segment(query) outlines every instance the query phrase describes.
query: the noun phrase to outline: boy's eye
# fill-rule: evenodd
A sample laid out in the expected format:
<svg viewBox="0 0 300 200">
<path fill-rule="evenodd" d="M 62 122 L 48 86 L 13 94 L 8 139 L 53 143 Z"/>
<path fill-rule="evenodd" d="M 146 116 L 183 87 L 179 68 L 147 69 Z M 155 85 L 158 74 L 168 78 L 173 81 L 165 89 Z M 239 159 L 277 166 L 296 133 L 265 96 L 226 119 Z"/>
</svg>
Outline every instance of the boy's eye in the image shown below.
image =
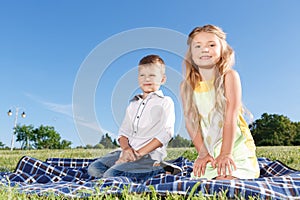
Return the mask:
<svg viewBox="0 0 300 200">
<path fill-rule="evenodd" d="M 210 47 L 214 47 L 215 45 L 216 44 L 211 44 Z"/>
<path fill-rule="evenodd" d="M 201 46 L 200 45 L 196 45 L 195 48 L 201 48 Z"/>
</svg>

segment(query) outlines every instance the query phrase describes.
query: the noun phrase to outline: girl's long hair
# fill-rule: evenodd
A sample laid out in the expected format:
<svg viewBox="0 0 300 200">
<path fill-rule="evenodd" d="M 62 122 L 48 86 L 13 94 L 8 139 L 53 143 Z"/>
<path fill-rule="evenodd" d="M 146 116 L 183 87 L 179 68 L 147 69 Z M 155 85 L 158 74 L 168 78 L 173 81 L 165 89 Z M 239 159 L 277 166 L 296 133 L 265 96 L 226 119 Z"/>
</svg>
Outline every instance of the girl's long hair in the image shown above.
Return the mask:
<svg viewBox="0 0 300 200">
<path fill-rule="evenodd" d="M 187 41 L 188 49 L 183 63 L 184 75 L 184 79 L 181 84 L 181 94 L 183 105 L 184 114 L 187 122 L 193 127 L 193 135 L 189 135 L 193 138 L 200 127 L 200 123 L 201 117 L 196 106 L 194 98 L 194 91 L 195 87 L 199 86 L 199 81 L 204 81 L 203 78 L 199 72 L 198 68 L 192 59 L 191 50 L 191 45 L 192 41 L 196 35 L 202 32 L 211 33 L 216 35 L 219 40 L 221 44 L 221 52 L 219 61 L 216 64 L 217 69 L 216 71 L 214 83 L 216 97 L 215 108 L 219 112 L 224 116 L 225 111 L 226 99 L 224 93 L 224 77 L 227 71 L 233 67 L 234 63 L 234 53 L 233 49 L 229 46 L 226 40 L 226 35 L 221 28 L 213 25 L 204 25 L 206 26 L 198 27 L 194 28 L 190 34 Z"/>
</svg>

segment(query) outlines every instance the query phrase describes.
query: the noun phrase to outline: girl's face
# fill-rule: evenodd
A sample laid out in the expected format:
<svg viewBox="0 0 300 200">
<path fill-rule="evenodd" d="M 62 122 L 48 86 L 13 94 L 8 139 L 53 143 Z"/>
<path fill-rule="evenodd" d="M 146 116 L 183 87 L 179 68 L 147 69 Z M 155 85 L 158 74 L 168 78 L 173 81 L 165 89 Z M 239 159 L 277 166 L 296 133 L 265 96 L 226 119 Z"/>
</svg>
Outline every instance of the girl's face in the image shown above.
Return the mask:
<svg viewBox="0 0 300 200">
<path fill-rule="evenodd" d="M 166 78 L 165 77 L 161 71 L 160 67 L 155 65 L 156 64 L 153 64 L 145 66 L 140 66 L 138 74 L 138 79 L 139 85 L 145 95 L 146 95 L 152 92 L 159 90 L 160 86 L 164 83 Z"/>
<path fill-rule="evenodd" d="M 214 67 L 219 60 L 221 53 L 221 45 L 220 41 L 215 34 L 211 33 L 203 32 L 199 32 L 193 39 L 190 46 L 191 50 L 191 53 L 193 62 L 200 68 L 209 69 Z"/>
</svg>

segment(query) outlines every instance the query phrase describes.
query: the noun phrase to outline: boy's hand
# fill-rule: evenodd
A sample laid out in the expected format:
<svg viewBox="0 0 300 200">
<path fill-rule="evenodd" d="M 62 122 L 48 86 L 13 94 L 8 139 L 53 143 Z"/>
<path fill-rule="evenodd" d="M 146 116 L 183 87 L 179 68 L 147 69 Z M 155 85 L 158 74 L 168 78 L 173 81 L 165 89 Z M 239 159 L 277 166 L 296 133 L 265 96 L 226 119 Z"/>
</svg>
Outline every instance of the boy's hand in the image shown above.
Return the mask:
<svg viewBox="0 0 300 200">
<path fill-rule="evenodd" d="M 142 158 L 144 156 L 142 155 L 137 151 L 134 151 L 135 156 L 136 160 L 138 160 Z"/>
<path fill-rule="evenodd" d="M 116 162 L 116 164 L 127 162 L 135 161 L 136 160 L 135 153 L 134 149 L 133 149 L 130 147 L 123 149 L 120 157 Z"/>
<path fill-rule="evenodd" d="M 220 154 L 212 163 L 212 167 L 215 168 L 217 168 L 218 176 L 224 177 L 228 175 L 232 175 L 232 170 L 236 170 L 236 166 L 232 158 L 232 155 L 230 154 Z"/>
</svg>

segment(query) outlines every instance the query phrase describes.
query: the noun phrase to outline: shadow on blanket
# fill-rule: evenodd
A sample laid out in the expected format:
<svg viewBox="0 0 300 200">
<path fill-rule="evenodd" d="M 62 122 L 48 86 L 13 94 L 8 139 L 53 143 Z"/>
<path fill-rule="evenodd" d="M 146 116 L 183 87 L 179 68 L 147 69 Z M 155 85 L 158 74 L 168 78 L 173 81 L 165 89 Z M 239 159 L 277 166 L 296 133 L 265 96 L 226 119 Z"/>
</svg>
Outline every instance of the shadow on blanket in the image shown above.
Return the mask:
<svg viewBox="0 0 300 200">
<path fill-rule="evenodd" d="M 262 199 L 270 198 L 275 199 L 300 199 L 300 172 L 290 168 L 279 161 L 271 161 L 266 158 L 258 158 L 261 174 L 259 178 L 255 179 L 235 180 L 227 181 L 199 179 L 198 180 L 190 179 L 190 174 L 192 171 L 193 162 L 181 157 L 171 162 L 183 168 L 183 172 L 177 175 L 159 174 L 144 182 L 138 182 L 129 178 L 123 177 L 115 177 L 103 179 L 97 179 L 87 174 L 87 167 L 94 159 L 49 158 L 44 162 L 30 157 L 25 156 L 19 162 L 14 172 L 6 172 L 0 173 L 1 182 L 6 185 L 15 186 L 22 192 L 42 194 L 52 192 L 56 194 L 62 194 L 74 197 L 91 195 L 97 191 L 109 193 L 120 194 L 126 185 L 129 192 L 150 192 L 149 186 L 152 185 L 160 195 L 164 195 L 169 193 L 189 195 L 194 186 L 196 195 L 201 193 L 205 196 L 210 196 L 220 192 L 226 191 L 227 197 L 232 198 L 239 196 L 247 199 L 250 196 L 256 196 Z M 91 191 L 89 192 L 81 192 L 83 191 Z"/>
</svg>

